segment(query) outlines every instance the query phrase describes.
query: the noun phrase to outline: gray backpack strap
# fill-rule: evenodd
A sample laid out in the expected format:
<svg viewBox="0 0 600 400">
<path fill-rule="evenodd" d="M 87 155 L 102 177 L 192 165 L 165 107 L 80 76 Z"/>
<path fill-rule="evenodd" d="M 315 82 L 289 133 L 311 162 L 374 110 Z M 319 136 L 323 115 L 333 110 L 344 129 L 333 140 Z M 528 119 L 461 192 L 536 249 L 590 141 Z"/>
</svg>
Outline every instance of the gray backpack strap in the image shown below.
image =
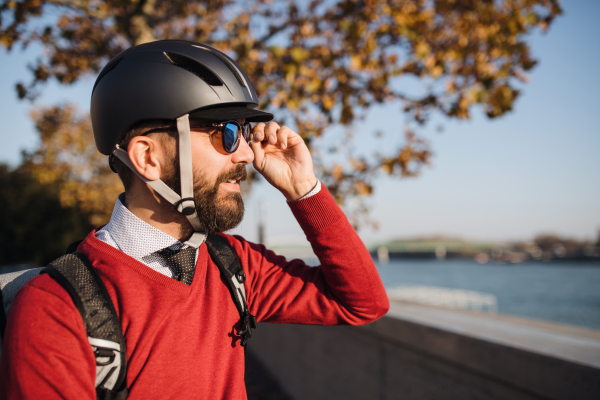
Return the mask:
<svg viewBox="0 0 600 400">
<path fill-rule="evenodd" d="M 3 297 L 2 292 L 0 289 L 0 303 L 2 306 L 0 309 L 0 357 L 1 355 L 1 348 L 3 344 L 4 338 L 4 333 L 6 329 L 7 317 L 3 304 L 4 304 L 4 295 Z"/>
<path fill-rule="evenodd" d="M 0 342 L 0 357 L 1 353 L 2 344 L 4 340 L 4 336 L 8 314 L 15 296 L 22 287 L 31 279 L 39 274 L 42 269 L 40 266 L 40 268 L 30 269 L 4 274 L 0 274 L 0 305 L 3 305 L 0 308 L 0 335 L 2 340 Z"/>
<path fill-rule="evenodd" d="M 248 340 L 252 335 L 252 329 L 257 329 L 257 324 L 256 317 L 250 314 L 247 305 L 245 289 L 243 284 L 246 278 L 238 257 L 234 249 L 226 239 L 216 234 L 209 234 L 205 241 L 209 253 L 212 259 L 220 270 L 221 274 L 226 282 L 240 316 L 242 324 L 242 328 L 237 334 L 242 336 L 241 345 L 245 346 Z"/>
<path fill-rule="evenodd" d="M 82 253 L 76 252 L 62 256 L 43 269 L 41 273 L 47 273 L 60 284 L 68 292 L 81 315 L 86 329 L 89 341 L 95 354 L 96 362 L 96 380 L 95 385 L 98 399 L 106 400 L 111 399 L 123 399 L 127 398 L 126 377 L 127 362 L 126 357 L 126 346 L 121 327 L 116 311 L 105 286 L 97 271 Z"/>
</svg>

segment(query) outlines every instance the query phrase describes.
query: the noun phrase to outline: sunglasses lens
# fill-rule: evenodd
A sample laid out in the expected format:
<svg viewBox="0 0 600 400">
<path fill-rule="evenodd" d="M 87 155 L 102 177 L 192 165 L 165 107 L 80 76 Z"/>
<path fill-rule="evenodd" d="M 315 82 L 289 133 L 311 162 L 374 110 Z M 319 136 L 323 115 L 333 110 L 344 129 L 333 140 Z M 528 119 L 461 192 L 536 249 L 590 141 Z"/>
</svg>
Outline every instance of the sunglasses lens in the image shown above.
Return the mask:
<svg viewBox="0 0 600 400">
<path fill-rule="evenodd" d="M 226 152 L 231 153 L 236 152 L 240 139 L 239 134 L 239 129 L 237 125 L 232 123 L 226 123 L 223 127 L 223 145 Z"/>
</svg>

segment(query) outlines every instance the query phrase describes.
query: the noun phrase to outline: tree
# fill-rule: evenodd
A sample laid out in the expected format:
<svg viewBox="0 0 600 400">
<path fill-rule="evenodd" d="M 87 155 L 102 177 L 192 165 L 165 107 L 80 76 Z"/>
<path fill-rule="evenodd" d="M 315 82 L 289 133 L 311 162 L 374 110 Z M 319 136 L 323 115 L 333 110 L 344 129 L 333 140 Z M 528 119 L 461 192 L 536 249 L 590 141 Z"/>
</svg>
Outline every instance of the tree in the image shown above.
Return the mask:
<svg viewBox="0 0 600 400">
<path fill-rule="evenodd" d="M 488 117 L 495 118 L 510 111 L 519 93 L 519 83 L 527 81 L 527 72 L 537 64 L 530 54 L 526 38 L 536 28 L 546 30 L 561 10 L 557 0 L 340 0 L 336 2 L 281 0 L 204 0 L 0 0 L 0 42 L 8 51 L 18 44 L 25 47 L 33 43 L 40 43 L 46 52 L 30 68 L 33 74 L 31 82 L 16 84 L 19 98 L 34 99 L 44 82 L 54 79 L 63 84 L 71 84 L 84 76 L 96 74 L 108 60 L 129 46 L 158 39 L 181 38 L 209 44 L 231 55 L 249 75 L 255 86 L 263 109 L 272 110 L 277 118 L 295 126 L 315 153 L 320 176 L 339 202 L 371 194 L 373 178 L 382 172 L 397 177 L 415 176 L 432 156 L 428 144 L 415 135 L 415 127 L 424 124 L 436 112 L 451 118 L 466 119 L 478 105 Z M 349 147 L 342 148 L 343 157 L 327 157 L 328 149 L 319 148 L 318 137 L 334 134 L 327 127 L 340 124 L 349 132 L 340 142 L 351 140 L 353 124 L 365 116 L 372 105 L 394 101 L 405 115 L 405 144 L 372 156 L 356 153 Z M 418 96 L 398 89 L 398 80 L 405 77 L 416 77 L 423 88 Z M 44 146 L 51 144 L 42 142 L 35 165 L 46 166 Z M 105 173 L 99 168 L 92 173 Z"/>
<path fill-rule="evenodd" d="M 73 105 L 64 104 L 51 107 L 36 108 L 31 114 L 40 137 L 40 145 L 35 151 L 23 151 L 22 170 L 27 172 L 42 185 L 53 185 L 57 187 L 58 198 L 62 207 L 67 208 L 75 207 L 89 217 L 89 221 L 94 227 L 108 222 L 116 196 L 123 188 L 119 178 L 110 169 L 105 157 L 96 150 L 88 114 L 82 116 Z"/>
<path fill-rule="evenodd" d="M 64 206 L 59 199 L 59 191 L 56 184 L 42 184 L 26 170 L 22 168 L 11 170 L 7 165 L 0 165 L 0 265 L 23 262 L 32 262 L 40 266 L 44 265 L 63 254 L 71 242 L 83 239 L 93 227 L 90 223 L 90 216 L 75 206 Z"/>
</svg>

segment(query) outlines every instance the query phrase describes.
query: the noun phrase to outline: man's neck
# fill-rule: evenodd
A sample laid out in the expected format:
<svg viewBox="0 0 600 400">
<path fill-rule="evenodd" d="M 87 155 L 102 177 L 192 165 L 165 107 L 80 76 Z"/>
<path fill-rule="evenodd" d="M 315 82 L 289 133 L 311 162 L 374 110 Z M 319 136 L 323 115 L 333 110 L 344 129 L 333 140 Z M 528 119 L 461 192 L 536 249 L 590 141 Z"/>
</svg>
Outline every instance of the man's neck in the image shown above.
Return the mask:
<svg viewBox="0 0 600 400">
<path fill-rule="evenodd" d="M 125 196 L 125 205 L 128 209 L 133 214 L 150 225 L 160 230 L 181 241 L 188 239 L 193 232 L 193 228 L 185 216 L 175 210 L 173 205 L 168 202 L 147 186 L 144 184 L 145 188 L 138 186 L 128 191 Z"/>
</svg>

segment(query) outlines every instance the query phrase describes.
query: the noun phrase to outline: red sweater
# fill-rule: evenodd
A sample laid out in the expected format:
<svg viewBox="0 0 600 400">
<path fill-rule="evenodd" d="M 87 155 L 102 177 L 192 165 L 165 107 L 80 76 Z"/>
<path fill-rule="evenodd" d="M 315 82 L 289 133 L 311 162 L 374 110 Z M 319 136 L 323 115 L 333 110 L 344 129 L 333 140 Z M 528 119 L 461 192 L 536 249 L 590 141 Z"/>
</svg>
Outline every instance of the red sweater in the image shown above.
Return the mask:
<svg viewBox="0 0 600 400">
<path fill-rule="evenodd" d="M 244 380 L 244 352 L 237 334 L 239 315 L 217 266 L 211 260 L 205 245 L 200 246 L 194 279 L 190 286 L 164 276 L 96 238 L 93 231 L 77 249 L 90 259 L 104 281 L 120 319 L 126 341 L 128 362 L 127 381 L 131 399 L 167 398 L 186 399 L 246 399 Z M 299 260 L 288 261 L 259 245 L 247 242 L 241 237 L 224 235 L 235 248 L 247 277 L 245 287 L 250 310 L 260 322 L 319 324 L 365 324 L 383 316 L 390 305 L 370 254 L 324 187 L 317 195 L 289 205 L 322 263 L 321 267 L 309 267 Z M 45 273 L 29 281 L 16 297 L 9 315 L 0 368 L 0 399 L 95 399 L 95 361 L 80 314 L 65 290 Z M 254 334 L 260 335 L 260 328 Z"/>
</svg>

